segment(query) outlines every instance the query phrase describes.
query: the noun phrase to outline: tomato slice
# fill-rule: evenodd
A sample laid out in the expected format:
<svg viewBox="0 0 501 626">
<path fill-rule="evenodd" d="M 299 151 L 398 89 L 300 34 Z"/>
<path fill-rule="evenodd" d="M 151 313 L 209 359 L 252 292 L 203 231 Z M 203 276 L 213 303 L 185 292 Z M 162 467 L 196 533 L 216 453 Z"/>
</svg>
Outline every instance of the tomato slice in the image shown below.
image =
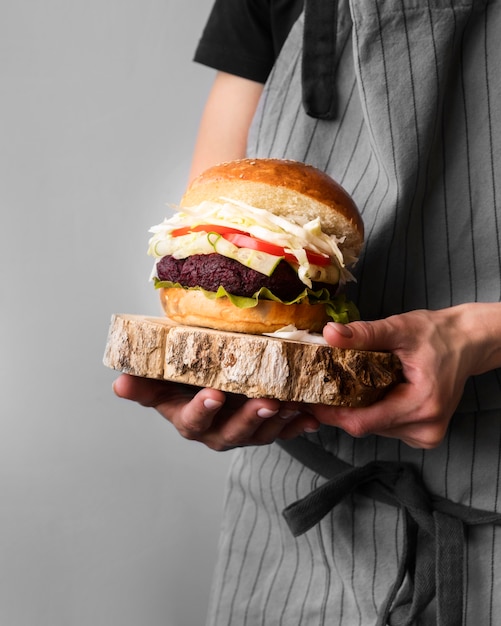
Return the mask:
<svg viewBox="0 0 501 626">
<path fill-rule="evenodd" d="M 288 261 L 293 262 L 297 262 L 296 258 L 292 253 L 285 252 L 284 248 L 256 238 L 247 234 L 243 231 L 229 226 L 217 225 L 203 224 L 201 225 L 181 227 L 172 231 L 171 236 L 176 237 L 185 235 L 194 232 L 214 232 L 221 235 L 226 239 L 238 247 L 251 249 L 264 252 L 272 255 L 284 257 Z M 329 265 L 330 261 L 329 257 L 312 251 L 306 250 L 306 254 L 309 262 L 323 267 Z"/>
<path fill-rule="evenodd" d="M 237 233 L 232 233 L 228 234 L 223 234 L 224 238 L 240 248 L 248 248 L 277 256 L 282 256 L 288 261 L 297 263 L 296 257 L 292 254 L 284 250 L 284 248 L 258 239 L 249 235 Z M 306 250 L 306 254 L 309 262 L 316 265 L 323 266 L 329 265 L 330 261 L 329 257 L 315 252 Z"/>
<path fill-rule="evenodd" d="M 191 226 L 183 227 L 176 229 L 171 232 L 171 236 L 175 237 L 184 235 L 188 234 L 192 232 L 214 232 L 221 235 L 234 234 L 243 234 L 243 231 L 235 228 L 219 225 L 198 225 L 196 226 Z"/>
</svg>

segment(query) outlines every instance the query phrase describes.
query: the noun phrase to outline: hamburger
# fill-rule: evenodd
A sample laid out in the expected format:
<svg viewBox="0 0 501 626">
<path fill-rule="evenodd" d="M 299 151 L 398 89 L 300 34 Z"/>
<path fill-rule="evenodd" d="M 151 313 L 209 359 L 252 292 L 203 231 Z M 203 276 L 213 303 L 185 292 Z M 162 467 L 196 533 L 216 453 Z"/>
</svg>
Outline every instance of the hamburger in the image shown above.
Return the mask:
<svg viewBox="0 0 501 626">
<path fill-rule="evenodd" d="M 151 229 L 148 253 L 155 258 L 152 278 L 160 293 L 161 304 L 167 317 L 180 324 L 253 334 L 271 333 L 288 326 L 320 333 L 327 320 L 333 320 L 345 323 L 359 318 L 357 308 L 342 295 L 343 284 L 353 279 L 350 269 L 356 262 L 363 243 L 364 231 L 362 219 L 351 197 L 340 185 L 322 171 L 300 162 L 274 159 L 243 159 L 220 164 L 208 169 L 192 181 L 182 198 L 177 213 Z"/>
</svg>

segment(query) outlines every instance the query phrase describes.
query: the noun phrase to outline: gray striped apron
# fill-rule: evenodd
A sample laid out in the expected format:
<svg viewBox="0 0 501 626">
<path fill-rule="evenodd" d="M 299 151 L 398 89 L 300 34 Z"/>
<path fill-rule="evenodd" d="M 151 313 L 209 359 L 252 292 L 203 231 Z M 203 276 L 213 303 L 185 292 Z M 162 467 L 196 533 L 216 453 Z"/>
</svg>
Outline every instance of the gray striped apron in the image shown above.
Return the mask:
<svg viewBox="0 0 501 626">
<path fill-rule="evenodd" d="M 308 162 L 330 173 L 352 194 L 364 218 L 367 244 L 356 270 L 357 282 L 351 294 L 366 320 L 417 308 L 441 308 L 468 301 L 500 301 L 501 273 L 498 199 L 501 192 L 501 1 L 468 0 L 343 0 L 320 7 L 311 0 L 292 30 L 266 86 L 249 137 L 248 156 L 290 158 Z M 397 441 L 379 437 L 353 438 L 329 426 L 304 438 L 341 465 L 333 474 L 355 467 L 348 486 L 335 493 L 329 468 L 312 467 L 306 456 L 300 460 L 277 445 L 235 450 L 228 480 L 225 510 L 207 626 L 244 625 L 299 625 L 454 624 L 472 626 L 501 624 L 501 531 L 487 512 L 500 512 L 501 388 L 498 370 L 470 380 L 443 444 L 434 450 L 414 450 Z M 301 515 L 294 521 L 294 503 L 305 501 L 310 512 L 315 506 L 311 493 L 336 501 L 306 525 Z M 454 606 L 447 606 L 449 581 L 457 586 L 457 576 L 440 568 L 445 557 L 449 567 L 461 563 L 460 593 L 453 596 Z M 423 540 L 427 533 L 436 540 L 438 530 L 425 526 L 443 515 L 453 523 L 442 527 L 443 551 Z M 457 533 L 457 521 L 474 509 L 471 518 L 461 521 L 462 546 L 447 543 L 448 528 Z M 318 34 L 315 46 L 303 45 L 303 34 L 318 28 L 319 21 L 329 28 Z M 400 492 L 387 469 L 405 474 Z M 457 512 L 441 509 L 443 501 L 457 506 Z M 379 482 L 367 487 L 371 473 L 377 474 Z M 407 498 L 407 494 L 425 494 L 419 502 Z M 411 469 L 413 487 L 405 482 Z"/>
</svg>

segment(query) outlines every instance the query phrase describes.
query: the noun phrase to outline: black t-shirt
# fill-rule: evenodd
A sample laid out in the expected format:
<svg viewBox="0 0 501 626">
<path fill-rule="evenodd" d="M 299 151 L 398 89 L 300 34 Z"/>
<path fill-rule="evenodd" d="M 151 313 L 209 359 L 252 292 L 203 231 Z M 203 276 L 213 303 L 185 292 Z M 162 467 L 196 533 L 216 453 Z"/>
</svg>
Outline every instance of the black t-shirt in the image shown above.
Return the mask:
<svg viewBox="0 0 501 626">
<path fill-rule="evenodd" d="M 265 82 L 292 26 L 302 11 L 304 0 L 216 0 L 196 50 L 194 60 L 215 69 L 259 82 Z"/>
</svg>

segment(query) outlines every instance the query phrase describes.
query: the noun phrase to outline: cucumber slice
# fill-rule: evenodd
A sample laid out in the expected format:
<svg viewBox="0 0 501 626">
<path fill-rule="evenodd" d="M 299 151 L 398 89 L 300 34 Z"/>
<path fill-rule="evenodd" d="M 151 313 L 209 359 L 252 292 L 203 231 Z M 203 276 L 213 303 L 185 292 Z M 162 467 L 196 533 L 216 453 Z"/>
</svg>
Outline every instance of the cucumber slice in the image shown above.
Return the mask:
<svg viewBox="0 0 501 626">
<path fill-rule="evenodd" d="M 273 255 L 260 251 L 244 248 L 239 248 L 216 233 L 210 233 L 208 236 L 215 252 L 229 258 L 237 261 L 243 265 L 261 273 L 267 276 L 270 276 L 284 257 Z"/>
</svg>

